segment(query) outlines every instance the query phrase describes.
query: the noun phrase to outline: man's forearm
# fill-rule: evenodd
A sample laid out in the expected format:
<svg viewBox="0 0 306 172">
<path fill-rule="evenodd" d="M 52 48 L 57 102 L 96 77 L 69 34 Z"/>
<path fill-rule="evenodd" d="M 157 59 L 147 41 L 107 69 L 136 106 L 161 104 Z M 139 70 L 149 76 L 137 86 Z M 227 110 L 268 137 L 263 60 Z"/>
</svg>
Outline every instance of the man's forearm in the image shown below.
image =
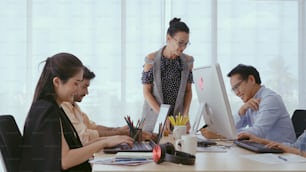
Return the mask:
<svg viewBox="0 0 306 172">
<path fill-rule="evenodd" d="M 108 136 L 119 135 L 129 135 L 129 131 L 127 130 L 123 130 L 119 127 L 115 128 L 111 127 L 99 126 L 101 125 L 97 126 L 97 128 L 96 128 L 98 132 L 100 137 Z"/>
</svg>

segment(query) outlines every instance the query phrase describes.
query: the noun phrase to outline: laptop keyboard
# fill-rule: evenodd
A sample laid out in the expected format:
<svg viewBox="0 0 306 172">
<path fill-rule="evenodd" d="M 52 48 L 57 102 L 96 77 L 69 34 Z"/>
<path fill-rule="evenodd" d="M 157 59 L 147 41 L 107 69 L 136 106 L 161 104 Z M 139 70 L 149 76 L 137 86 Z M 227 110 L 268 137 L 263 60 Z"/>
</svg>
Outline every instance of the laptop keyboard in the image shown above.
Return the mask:
<svg viewBox="0 0 306 172">
<path fill-rule="evenodd" d="M 132 149 L 137 150 L 152 150 L 152 145 L 149 143 L 139 142 L 141 143 L 138 142 L 134 143 L 133 147 L 132 148 Z"/>
<path fill-rule="evenodd" d="M 259 153 L 282 153 L 284 152 L 280 149 L 274 148 L 269 148 L 262 144 L 254 142 L 251 142 L 247 140 L 235 140 L 234 143 L 239 146 L 246 149 Z"/>
<path fill-rule="evenodd" d="M 144 151 L 151 151 L 153 148 L 152 144 L 149 142 L 135 142 L 131 148 L 128 144 L 122 144 L 119 146 L 122 151 L 133 151 L 137 150 Z"/>
</svg>

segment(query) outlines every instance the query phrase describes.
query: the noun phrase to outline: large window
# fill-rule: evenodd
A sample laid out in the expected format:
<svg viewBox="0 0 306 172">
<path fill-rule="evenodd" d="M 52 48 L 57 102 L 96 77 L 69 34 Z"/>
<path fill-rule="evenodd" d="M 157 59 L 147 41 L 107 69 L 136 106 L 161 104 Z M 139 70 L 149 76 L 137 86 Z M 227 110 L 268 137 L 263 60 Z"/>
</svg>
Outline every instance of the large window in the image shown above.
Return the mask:
<svg viewBox="0 0 306 172">
<path fill-rule="evenodd" d="M 255 66 L 260 72 L 263 85 L 274 90 L 282 96 L 287 106 L 289 112 L 292 114 L 294 109 L 298 107 L 298 24 L 297 1 L 256 1 L 234 0 L 230 1 L 226 0 L 220 0 L 218 4 L 219 11 L 218 16 L 218 61 L 222 64 L 223 70 L 225 74 L 239 63 L 249 64 Z M 230 92 L 230 88 L 228 87 L 229 94 L 231 97 L 232 109 L 237 109 L 241 104 L 241 100 L 237 98 L 234 94 Z"/>
<path fill-rule="evenodd" d="M 305 20 L 305 0 L 293 0 L 289 1 L 275 0 L 176 0 L 114 0 L 110 1 L 92 0 L 85 1 L 79 0 L 60 0 L 46 1 L 34 0 L 30 1 L 10 0 L 0 2 L 0 14 L 1 28 L 0 51 L 1 59 L 0 70 L 3 75 L 3 81 L 0 91 L 0 114 L 9 113 L 15 116 L 21 129 L 31 103 L 34 89 L 42 68 L 40 62 L 56 53 L 65 51 L 76 55 L 91 69 L 98 75 L 93 81 L 89 90 L 89 94 L 80 105 L 89 116 L 98 123 L 110 126 L 118 126 L 124 124 L 123 116 L 130 115 L 134 118 L 140 118 L 144 99 L 142 93 L 141 74 L 145 56 L 149 53 L 157 50 L 165 43 L 166 31 L 170 20 L 174 17 L 179 17 L 190 26 L 190 39 L 191 45 L 186 49 L 186 53 L 195 56 L 195 67 L 207 65 L 217 60 L 221 65 L 225 81 L 232 105 L 232 110 L 236 111 L 242 102 L 230 92 L 229 81 L 225 75 L 228 71 L 239 63 L 254 65 L 260 72 L 264 85 L 277 91 L 283 98 L 291 114 L 295 108 L 301 107 L 306 108 L 305 98 L 301 100 L 301 86 L 305 85 L 305 70 L 301 69 L 300 61 L 305 63 L 305 40 L 299 38 L 305 31 L 305 22 L 300 22 Z M 197 108 L 197 98 L 194 90 L 190 115 L 192 120 Z"/>
</svg>

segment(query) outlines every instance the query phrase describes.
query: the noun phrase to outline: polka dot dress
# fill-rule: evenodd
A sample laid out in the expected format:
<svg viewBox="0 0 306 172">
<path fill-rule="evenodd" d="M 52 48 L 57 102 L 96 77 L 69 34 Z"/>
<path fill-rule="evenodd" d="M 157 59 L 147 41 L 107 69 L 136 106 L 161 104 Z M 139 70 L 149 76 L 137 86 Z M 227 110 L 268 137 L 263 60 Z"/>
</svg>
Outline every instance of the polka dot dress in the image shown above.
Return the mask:
<svg viewBox="0 0 306 172">
<path fill-rule="evenodd" d="M 161 68 L 160 66 L 161 72 L 162 92 L 163 96 L 164 104 L 170 104 L 171 106 L 169 115 L 176 115 L 178 114 L 173 114 L 174 108 L 180 85 L 181 79 L 181 71 L 183 70 L 182 63 L 180 58 L 170 59 L 163 57 L 161 59 Z M 145 84 L 152 84 L 154 79 L 153 76 L 153 71 L 152 67 L 149 71 L 145 72 L 142 73 L 142 83 Z M 193 82 L 192 73 L 190 72 L 188 79 L 188 83 L 192 83 Z"/>
</svg>

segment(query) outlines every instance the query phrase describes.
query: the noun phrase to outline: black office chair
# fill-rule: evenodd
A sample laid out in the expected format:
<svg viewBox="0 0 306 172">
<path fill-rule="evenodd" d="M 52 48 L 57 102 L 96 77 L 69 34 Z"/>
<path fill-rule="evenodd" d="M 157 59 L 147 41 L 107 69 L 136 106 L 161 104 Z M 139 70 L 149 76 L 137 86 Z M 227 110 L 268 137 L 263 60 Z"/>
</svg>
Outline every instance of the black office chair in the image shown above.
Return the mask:
<svg viewBox="0 0 306 172">
<path fill-rule="evenodd" d="M 2 156 L 3 161 L 6 168 L 7 172 L 16 172 L 18 171 L 20 158 L 21 148 L 22 136 L 20 131 L 13 116 L 11 115 L 1 115 L 0 118 L 0 148 Z"/>
<path fill-rule="evenodd" d="M 292 120 L 292 121 L 296 135 L 297 139 L 302 133 L 303 135 L 303 133 L 306 128 L 306 110 L 298 109 L 296 110 L 295 110 L 291 118 Z"/>
</svg>

